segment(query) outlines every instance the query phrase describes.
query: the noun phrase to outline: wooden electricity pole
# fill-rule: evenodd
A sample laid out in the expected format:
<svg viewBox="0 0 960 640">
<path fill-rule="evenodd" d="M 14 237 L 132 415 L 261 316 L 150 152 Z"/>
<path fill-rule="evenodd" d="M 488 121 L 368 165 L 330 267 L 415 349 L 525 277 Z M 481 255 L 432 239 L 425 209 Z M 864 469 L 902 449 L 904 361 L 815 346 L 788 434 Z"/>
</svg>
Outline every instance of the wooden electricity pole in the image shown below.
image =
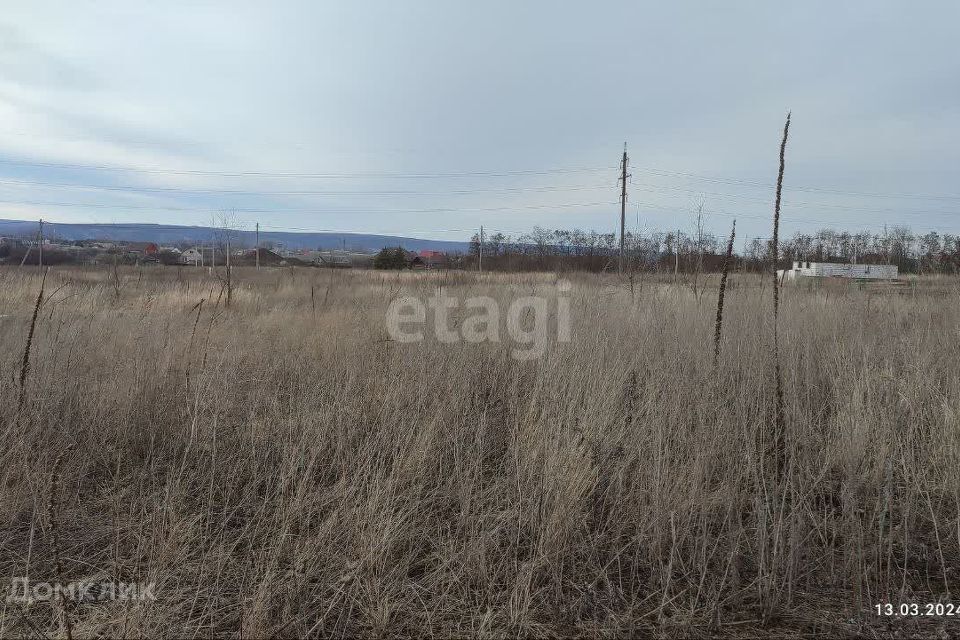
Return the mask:
<svg viewBox="0 0 960 640">
<path fill-rule="evenodd" d="M 680 246 L 680 231 L 678 228 L 675 243 L 676 247 L 675 256 L 675 283 L 678 279 L 679 268 Z"/>
<path fill-rule="evenodd" d="M 260 243 L 259 240 L 259 221 L 256 224 L 256 246 L 255 250 L 256 258 L 256 268 L 259 272 L 260 267 L 259 254 Z"/>
<path fill-rule="evenodd" d="M 887 231 L 887 225 L 888 224 L 884 223 L 884 248 L 886 255 L 886 263 L 889 264 L 890 262 L 890 246 L 889 239 Z"/>
<path fill-rule="evenodd" d="M 39 221 L 39 267 L 42 272 L 43 264 L 43 246 L 44 242 L 43 231 L 43 222 L 42 217 Z"/>
<path fill-rule="evenodd" d="M 482 224 L 480 228 L 479 245 L 479 250 L 478 269 L 482 274 L 482 259 L 483 255 L 484 235 L 484 230 Z"/>
<path fill-rule="evenodd" d="M 626 188 L 628 156 L 627 155 L 627 144 L 625 141 L 621 164 L 621 173 L 620 177 L 621 187 L 621 206 L 620 229 L 619 264 L 619 271 L 622 275 L 624 271 L 625 249 L 625 208 L 627 195 Z"/>
<path fill-rule="evenodd" d="M 226 257 L 225 261 L 226 275 L 227 301 L 226 305 L 228 308 L 231 304 L 232 298 L 232 286 L 231 257 L 230 232 L 229 227 L 226 230 Z"/>
</svg>

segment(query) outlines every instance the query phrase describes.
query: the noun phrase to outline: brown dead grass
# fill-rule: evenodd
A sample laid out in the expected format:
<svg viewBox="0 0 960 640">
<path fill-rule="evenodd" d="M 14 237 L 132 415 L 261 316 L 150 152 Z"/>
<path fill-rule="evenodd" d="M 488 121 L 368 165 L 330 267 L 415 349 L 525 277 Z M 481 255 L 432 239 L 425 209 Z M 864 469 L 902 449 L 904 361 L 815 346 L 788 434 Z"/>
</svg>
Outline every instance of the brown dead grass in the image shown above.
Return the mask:
<svg viewBox="0 0 960 640">
<path fill-rule="evenodd" d="M 386 340 L 384 309 L 399 294 L 491 295 L 502 303 L 535 292 L 554 297 L 555 274 L 424 274 L 237 268 L 231 309 L 217 303 L 221 285 L 201 269 L 124 272 L 118 300 L 108 271 L 51 270 L 36 325 L 23 411 L 15 422 L 19 366 L 41 277 L 25 270 L 0 270 L 0 420 L 0 564 L 4 576 L 56 579 L 44 514 L 51 466 L 70 443 L 60 474 L 58 528 L 64 578 L 156 582 L 156 602 L 81 604 L 71 607 L 73 636 L 616 636 L 873 635 L 889 631 L 946 633 L 952 620 L 876 620 L 873 604 L 960 600 L 960 296 L 953 280 L 920 281 L 905 294 L 844 287 L 785 287 L 779 320 L 788 454 L 784 492 L 789 509 L 773 503 L 773 462 L 766 455 L 774 421 L 766 306 L 758 275 L 730 276 L 717 381 L 712 381 L 714 291 L 700 300 L 691 290 L 648 277 L 635 294 L 613 277 L 573 277 L 573 342 L 551 345 L 542 359 L 518 363 L 504 344 L 400 344 Z M 57 635 L 59 613 L 50 603 L 6 604 L 0 610 L 0 636 Z"/>
</svg>

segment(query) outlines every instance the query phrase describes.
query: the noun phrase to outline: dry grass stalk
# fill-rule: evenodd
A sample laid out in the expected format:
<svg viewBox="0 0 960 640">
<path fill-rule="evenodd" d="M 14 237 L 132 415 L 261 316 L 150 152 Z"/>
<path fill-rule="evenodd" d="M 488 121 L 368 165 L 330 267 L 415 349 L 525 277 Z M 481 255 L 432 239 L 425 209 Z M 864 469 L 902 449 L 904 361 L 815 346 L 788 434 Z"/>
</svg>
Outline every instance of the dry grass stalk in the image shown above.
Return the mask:
<svg viewBox="0 0 960 640">
<path fill-rule="evenodd" d="M 23 462 L 56 458 L 54 433 L 70 432 L 77 448 L 63 460 L 56 517 L 67 579 L 77 571 L 117 567 L 117 579 L 156 580 L 158 601 L 71 607 L 75 636 L 370 636 L 375 628 L 389 635 L 477 636 L 677 636 L 779 637 L 817 630 L 824 636 L 883 635 L 894 622 L 871 615 L 873 604 L 903 593 L 922 603 L 960 592 L 960 541 L 955 532 L 960 490 L 960 376 L 960 304 L 951 282 L 920 281 L 916 296 L 876 295 L 870 315 L 858 291 L 799 291 L 780 300 L 780 359 L 804 391 L 791 396 L 786 446 L 792 486 L 788 510 L 775 508 L 771 452 L 743 445 L 770 436 L 772 401 L 756 401 L 756 389 L 771 388 L 770 342 L 755 339 L 769 325 L 769 293 L 753 277 L 727 281 L 722 332 L 725 392 L 720 403 L 703 391 L 716 378 L 709 366 L 715 314 L 702 314 L 690 294 L 672 298 L 672 273 L 650 274 L 633 307 L 617 275 L 567 274 L 573 341 L 548 345 L 541 361 L 517 362 L 504 353 L 512 342 L 442 344 L 427 326 L 422 343 L 379 343 L 393 283 L 405 294 L 433 298 L 435 274 L 405 272 L 381 284 L 382 275 L 359 270 L 332 274 L 320 332 L 306 302 L 314 271 L 300 270 L 295 281 L 284 271 L 237 267 L 244 294 L 202 334 L 191 307 L 216 299 L 216 278 L 202 269 L 144 269 L 143 282 L 115 301 L 102 268 L 53 269 L 71 284 L 58 308 L 65 343 L 35 338 L 28 382 L 43 406 L 43 425 L 0 442 L 0 516 L 5 534 L 0 569 L 7 576 L 29 575 L 33 505 L 42 517 L 49 471 Z M 445 274 L 444 294 L 461 298 L 488 295 L 504 310 L 519 297 L 552 290 L 555 274 Z M 0 284 L 0 307 L 29 320 L 41 277 L 15 273 Z M 0 397 L 15 399 L 24 334 L 0 331 Z M 194 368 L 207 344 L 217 372 L 184 389 L 182 351 L 188 323 L 196 325 Z M 31 634 L 15 613 L 0 618 L 0 637 Z M 33 617 L 46 637 L 63 636 L 59 615 Z M 915 635 L 934 636 L 944 619 L 918 620 Z M 448 318 L 454 331 L 466 316 L 461 308 Z M 106 513 L 116 514 L 115 536 L 104 525 Z M 768 602 L 770 628 L 759 627 Z"/>
<path fill-rule="evenodd" d="M 783 132 L 779 155 L 779 169 L 777 178 L 771 254 L 773 282 L 773 356 L 775 372 L 775 425 L 774 444 L 776 460 L 776 469 L 778 482 L 784 477 L 786 449 L 785 442 L 785 423 L 783 389 L 782 375 L 779 350 L 779 299 L 780 285 L 777 275 L 777 267 L 779 259 L 779 225 L 781 206 L 782 189 L 785 166 L 785 152 L 792 113 L 788 112 Z"/>
<path fill-rule="evenodd" d="M 67 585 L 63 569 L 59 536 L 57 516 L 58 503 L 56 498 L 63 458 L 72 450 L 74 444 L 70 443 L 59 453 L 52 466 L 49 481 L 49 489 L 47 507 L 47 513 L 51 543 L 51 547 L 57 579 L 63 588 Z M 64 631 L 67 640 L 72 640 L 72 625 L 65 595 L 61 588 L 58 592 Z"/>
<path fill-rule="evenodd" d="M 27 338 L 23 353 L 20 370 L 19 379 L 19 392 L 16 415 L 19 416 L 25 400 L 26 382 L 30 364 L 30 355 L 39 311 L 43 301 L 45 281 L 49 267 L 44 273 L 41 283 L 40 288 L 34 307 Z"/>
<path fill-rule="evenodd" d="M 201 297 L 200 301 L 189 311 L 197 310 L 197 314 L 193 325 L 186 352 L 184 358 L 186 363 L 185 370 L 185 379 L 187 391 L 189 392 L 190 380 L 190 370 L 193 360 L 192 354 L 195 336 L 202 312 L 202 307 L 205 299 Z"/>
<path fill-rule="evenodd" d="M 114 256 L 111 283 L 114 290 L 114 296 L 116 300 L 119 300 L 121 295 L 121 289 L 122 283 L 118 267 L 118 260 L 116 256 Z"/>
<path fill-rule="evenodd" d="M 717 370 L 721 347 L 721 338 L 723 318 L 723 309 L 725 292 L 727 283 L 730 265 L 732 261 L 732 255 L 735 238 L 735 230 L 736 220 L 734 219 L 728 242 L 722 269 L 719 287 L 714 336 L 714 346 L 713 369 Z"/>
<path fill-rule="evenodd" d="M 790 581 L 783 578 L 790 572 L 786 567 L 790 559 L 790 553 L 787 546 L 794 530 L 792 515 L 788 502 L 785 478 L 787 452 L 786 445 L 783 389 L 779 342 L 779 301 L 780 284 L 777 274 L 779 255 L 779 228 L 782 188 L 785 165 L 785 152 L 791 116 L 788 111 L 781 141 L 771 244 L 771 267 L 773 278 L 772 356 L 774 368 L 774 390 L 775 398 L 772 452 L 774 469 L 772 479 L 769 472 L 764 472 L 758 479 L 763 498 L 758 505 L 758 521 L 763 543 L 759 550 L 759 595 L 761 606 L 763 627 L 767 626 L 776 618 L 784 593 L 789 599 L 791 590 L 783 586 Z M 768 449 L 764 447 L 760 453 L 764 468 L 767 468 Z"/>
</svg>

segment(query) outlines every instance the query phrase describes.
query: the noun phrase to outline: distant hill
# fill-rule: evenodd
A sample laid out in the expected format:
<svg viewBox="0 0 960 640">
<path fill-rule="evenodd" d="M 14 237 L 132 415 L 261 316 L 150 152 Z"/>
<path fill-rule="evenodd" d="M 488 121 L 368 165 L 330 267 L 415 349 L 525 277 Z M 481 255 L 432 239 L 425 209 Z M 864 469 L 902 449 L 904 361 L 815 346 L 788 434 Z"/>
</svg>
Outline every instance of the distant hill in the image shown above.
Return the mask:
<svg viewBox="0 0 960 640">
<path fill-rule="evenodd" d="M 66 240 L 100 240 L 153 242 L 159 244 L 201 243 L 213 241 L 221 236 L 221 231 L 213 227 L 148 224 L 73 224 L 49 223 L 44 225 L 48 237 Z M 330 249 L 344 247 L 349 250 L 373 252 L 388 246 L 400 246 L 413 251 L 434 250 L 448 252 L 467 252 L 470 243 L 371 234 L 275 232 L 260 231 L 260 243 L 281 243 L 284 247 L 292 249 Z M 30 236 L 37 233 L 38 221 L 0 220 L 0 236 Z M 251 231 L 232 231 L 231 238 L 239 245 L 253 246 L 255 242 L 255 233 Z"/>
</svg>

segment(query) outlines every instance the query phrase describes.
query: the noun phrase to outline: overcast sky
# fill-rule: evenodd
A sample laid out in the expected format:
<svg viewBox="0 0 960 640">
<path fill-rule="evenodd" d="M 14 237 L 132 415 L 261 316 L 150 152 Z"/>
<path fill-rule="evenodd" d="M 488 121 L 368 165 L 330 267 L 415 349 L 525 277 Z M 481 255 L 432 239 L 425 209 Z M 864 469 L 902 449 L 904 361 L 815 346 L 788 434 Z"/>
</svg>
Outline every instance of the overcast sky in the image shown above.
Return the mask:
<svg viewBox="0 0 960 640">
<path fill-rule="evenodd" d="M 794 111 L 785 178 L 784 232 L 834 227 L 880 231 L 884 225 L 908 224 L 918 231 L 960 232 L 960 57 L 956 41 L 960 2 L 595 2 L 502 1 L 306 2 L 31 2 L 5 3 L 0 19 L 0 217 L 75 222 L 209 223 L 213 212 L 232 209 L 237 226 L 402 234 L 429 238 L 466 239 L 478 226 L 518 234 L 537 226 L 613 231 L 619 224 L 617 165 L 626 140 L 630 157 L 628 227 L 643 230 L 692 229 L 701 197 L 708 229 L 724 234 L 736 215 L 740 239 L 769 235 L 779 139 L 787 109 Z"/>
</svg>

